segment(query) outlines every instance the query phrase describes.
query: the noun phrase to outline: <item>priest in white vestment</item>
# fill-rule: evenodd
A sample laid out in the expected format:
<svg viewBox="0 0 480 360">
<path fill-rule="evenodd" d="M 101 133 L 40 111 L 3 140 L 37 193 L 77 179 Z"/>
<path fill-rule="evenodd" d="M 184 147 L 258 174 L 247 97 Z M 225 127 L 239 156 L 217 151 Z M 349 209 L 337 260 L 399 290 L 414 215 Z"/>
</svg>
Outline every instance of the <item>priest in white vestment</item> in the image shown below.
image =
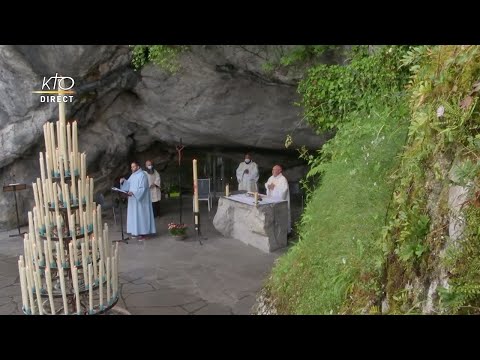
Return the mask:
<svg viewBox="0 0 480 360">
<path fill-rule="evenodd" d="M 138 162 L 132 162 L 131 165 L 132 174 L 127 181 L 125 178 L 120 179 L 121 189 L 128 192 L 127 227 L 127 233 L 133 234 L 131 235 L 139 238 L 139 240 L 143 240 L 147 234 L 156 234 L 156 228 L 154 218 L 148 180 L 147 176 L 140 166 Z"/>
<path fill-rule="evenodd" d="M 243 190 L 251 192 L 257 192 L 258 188 L 257 184 L 259 177 L 258 167 L 256 163 L 251 160 L 250 154 L 246 154 L 244 161 L 240 163 L 236 171 L 236 175 L 239 186 L 238 185 L 238 190 Z"/>
<path fill-rule="evenodd" d="M 287 179 L 282 175 L 283 170 L 280 165 L 275 165 L 272 169 L 272 175 L 265 184 L 265 187 L 267 192 L 267 196 L 280 200 L 288 200 L 288 233 L 292 232 L 291 231 L 291 221 L 290 202 L 289 185 Z"/>
</svg>

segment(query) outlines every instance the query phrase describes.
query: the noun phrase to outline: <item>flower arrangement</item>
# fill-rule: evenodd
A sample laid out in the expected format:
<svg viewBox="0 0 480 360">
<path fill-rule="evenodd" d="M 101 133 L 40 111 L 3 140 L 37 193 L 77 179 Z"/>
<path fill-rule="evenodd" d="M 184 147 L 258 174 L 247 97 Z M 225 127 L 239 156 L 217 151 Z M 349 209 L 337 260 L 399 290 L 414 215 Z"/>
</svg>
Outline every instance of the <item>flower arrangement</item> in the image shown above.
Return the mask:
<svg viewBox="0 0 480 360">
<path fill-rule="evenodd" d="M 169 223 L 168 225 L 168 229 L 171 235 L 175 236 L 179 236 L 187 234 L 186 233 L 187 227 L 185 224 Z"/>
</svg>

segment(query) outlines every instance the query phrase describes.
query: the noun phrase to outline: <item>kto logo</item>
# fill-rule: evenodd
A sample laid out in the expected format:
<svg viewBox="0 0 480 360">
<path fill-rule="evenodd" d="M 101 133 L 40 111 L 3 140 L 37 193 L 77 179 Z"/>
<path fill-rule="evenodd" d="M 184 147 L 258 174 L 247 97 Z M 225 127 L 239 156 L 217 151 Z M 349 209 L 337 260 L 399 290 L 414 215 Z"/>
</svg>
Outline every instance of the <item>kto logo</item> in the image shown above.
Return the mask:
<svg viewBox="0 0 480 360">
<path fill-rule="evenodd" d="M 71 90 L 74 86 L 75 82 L 72 77 L 59 76 L 57 72 L 54 76 L 48 78 L 46 77 L 43 78 L 42 86 L 42 90 L 34 91 L 32 93 L 43 94 L 58 94 L 56 95 L 40 95 L 40 102 L 73 102 L 73 95 L 66 95 L 69 94 L 75 94 L 75 91 Z"/>
</svg>

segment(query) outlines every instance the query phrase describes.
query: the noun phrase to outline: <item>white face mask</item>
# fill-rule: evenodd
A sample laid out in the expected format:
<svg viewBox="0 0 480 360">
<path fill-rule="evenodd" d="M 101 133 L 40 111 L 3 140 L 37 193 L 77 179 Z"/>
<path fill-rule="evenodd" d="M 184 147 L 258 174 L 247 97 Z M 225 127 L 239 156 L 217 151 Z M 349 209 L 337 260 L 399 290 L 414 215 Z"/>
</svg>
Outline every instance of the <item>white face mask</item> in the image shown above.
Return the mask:
<svg viewBox="0 0 480 360">
<path fill-rule="evenodd" d="M 153 166 L 152 165 L 148 165 L 147 167 L 150 171 L 151 170 Z"/>
<path fill-rule="evenodd" d="M 245 163 L 248 164 L 252 161 L 249 159 L 245 159 Z"/>
</svg>

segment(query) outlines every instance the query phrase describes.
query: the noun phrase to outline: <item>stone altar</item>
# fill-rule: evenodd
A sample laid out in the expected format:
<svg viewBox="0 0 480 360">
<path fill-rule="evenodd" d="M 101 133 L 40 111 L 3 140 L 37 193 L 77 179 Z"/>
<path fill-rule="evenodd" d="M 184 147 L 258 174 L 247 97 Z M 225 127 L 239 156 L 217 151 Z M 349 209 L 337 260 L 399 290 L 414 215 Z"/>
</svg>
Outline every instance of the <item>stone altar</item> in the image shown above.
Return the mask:
<svg viewBox="0 0 480 360">
<path fill-rule="evenodd" d="M 239 194 L 226 197 L 220 197 L 216 214 L 213 221 L 214 227 L 225 236 L 234 238 L 260 249 L 265 252 L 272 252 L 287 245 L 288 209 L 288 202 L 284 200 L 279 201 L 262 195 L 261 200 L 258 205 L 254 205 L 254 199 L 244 194 Z"/>
</svg>

